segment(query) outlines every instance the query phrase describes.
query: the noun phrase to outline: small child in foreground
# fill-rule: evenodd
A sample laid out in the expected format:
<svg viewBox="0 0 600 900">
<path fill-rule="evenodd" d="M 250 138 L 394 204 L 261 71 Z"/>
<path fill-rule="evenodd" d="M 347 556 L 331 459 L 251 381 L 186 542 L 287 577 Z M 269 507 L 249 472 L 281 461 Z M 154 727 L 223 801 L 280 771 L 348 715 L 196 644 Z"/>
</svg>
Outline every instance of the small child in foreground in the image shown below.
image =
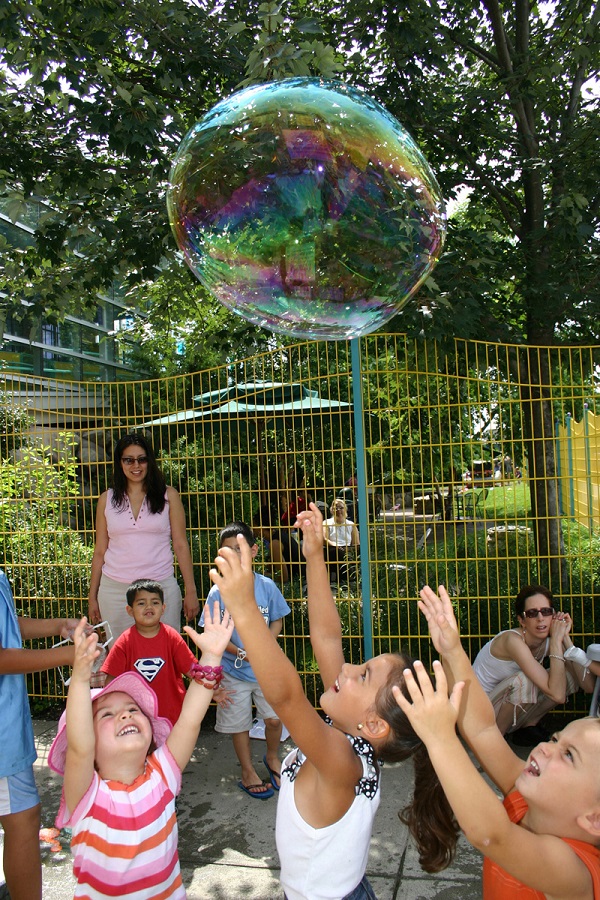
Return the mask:
<svg viewBox="0 0 600 900">
<path fill-rule="evenodd" d="M 396 701 L 426 745 L 434 767 L 466 838 L 484 854 L 483 881 L 483 900 L 545 900 L 599 900 L 600 891 L 600 718 L 585 718 L 571 722 L 549 740 L 536 745 L 525 762 L 512 751 L 496 725 L 493 707 L 475 676 L 460 640 L 451 602 L 443 586 L 439 588 L 439 597 L 427 586 L 421 592 L 419 606 L 427 619 L 434 645 L 443 658 L 443 667 L 435 662 L 436 690 L 421 663 L 415 663 L 416 679 L 408 669 L 403 673 L 412 702 L 395 687 Z M 504 804 L 479 774 L 455 733 L 457 720 L 461 733 L 492 780 L 504 794 Z M 452 693 L 448 700 L 448 683 Z"/>
<path fill-rule="evenodd" d="M 181 788 L 181 775 L 194 750 L 200 726 L 223 672 L 219 662 L 233 630 L 233 622 L 227 613 L 221 622 L 217 604 L 212 611 L 207 604 L 204 611 L 205 632 L 200 635 L 187 625 L 184 629 L 202 652 L 201 661 L 195 667 L 179 719 L 172 729 L 169 720 L 158 717 L 156 695 L 138 673 L 123 673 L 98 692 L 89 690 L 93 664 L 98 655 L 97 634 L 85 635 L 86 618 L 82 619 L 74 633 L 75 657 L 65 710 L 47 760 L 51 768 L 64 776 L 64 793 L 56 824 L 73 828 L 72 847 L 77 885 L 74 898 L 186 898 L 186 893 L 182 883 L 177 848 L 178 835 L 174 801 Z"/>
</svg>

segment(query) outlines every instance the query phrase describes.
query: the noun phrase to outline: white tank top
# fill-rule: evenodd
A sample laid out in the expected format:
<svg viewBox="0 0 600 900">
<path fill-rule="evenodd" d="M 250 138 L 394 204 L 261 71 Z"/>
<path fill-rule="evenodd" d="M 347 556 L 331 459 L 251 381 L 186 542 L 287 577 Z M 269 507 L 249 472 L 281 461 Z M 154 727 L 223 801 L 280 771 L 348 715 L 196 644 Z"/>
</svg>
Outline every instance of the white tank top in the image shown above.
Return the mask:
<svg viewBox="0 0 600 900">
<path fill-rule="evenodd" d="M 363 765 L 363 775 L 356 787 L 356 796 L 351 806 L 341 819 L 329 826 L 317 829 L 307 824 L 296 808 L 294 780 L 305 759 L 300 750 L 292 750 L 283 761 L 280 793 L 277 804 L 276 839 L 281 868 L 280 881 L 288 900 L 339 900 L 358 886 L 365 873 L 368 857 L 373 820 L 380 803 L 379 765 L 376 760 L 372 746 L 362 738 L 347 736 Z"/>
</svg>

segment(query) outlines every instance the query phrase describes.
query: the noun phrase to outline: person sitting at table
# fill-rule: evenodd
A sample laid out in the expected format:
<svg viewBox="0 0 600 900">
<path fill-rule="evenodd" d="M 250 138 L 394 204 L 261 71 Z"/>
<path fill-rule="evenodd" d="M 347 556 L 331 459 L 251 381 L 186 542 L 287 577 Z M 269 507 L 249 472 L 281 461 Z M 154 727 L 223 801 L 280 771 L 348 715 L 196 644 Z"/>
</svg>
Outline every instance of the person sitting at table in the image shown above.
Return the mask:
<svg viewBox="0 0 600 900">
<path fill-rule="evenodd" d="M 546 586 L 525 585 L 516 596 L 514 607 L 519 626 L 499 633 L 480 650 L 473 664 L 475 674 L 491 700 L 495 712 L 497 725 L 502 734 L 509 734 L 512 742 L 522 746 L 529 746 L 549 739 L 549 735 L 539 724 L 544 715 L 554 707 L 565 702 L 566 697 L 581 688 L 588 693 L 593 691 L 595 670 L 589 671 L 590 663 L 584 651 L 574 646 L 570 637 L 571 621 L 569 614 L 555 609 L 552 592 Z M 543 666 L 546 659 L 549 667 Z"/>
<path fill-rule="evenodd" d="M 323 534 L 325 545 L 325 553 L 330 575 L 330 581 L 341 583 L 348 580 L 348 558 L 352 548 L 357 548 L 360 542 L 358 529 L 356 525 L 348 516 L 347 506 L 344 500 L 338 497 L 333 502 L 330 507 L 331 517 L 326 519 L 323 523 Z"/>
</svg>

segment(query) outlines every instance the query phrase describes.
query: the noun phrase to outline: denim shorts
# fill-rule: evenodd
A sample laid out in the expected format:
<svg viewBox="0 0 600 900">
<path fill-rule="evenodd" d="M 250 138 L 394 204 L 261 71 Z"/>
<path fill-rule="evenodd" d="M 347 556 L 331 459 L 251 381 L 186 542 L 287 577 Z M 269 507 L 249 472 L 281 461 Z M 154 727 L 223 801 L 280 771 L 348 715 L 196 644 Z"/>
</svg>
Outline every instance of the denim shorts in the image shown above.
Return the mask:
<svg viewBox="0 0 600 900">
<path fill-rule="evenodd" d="M 343 898 L 343 900 L 377 900 L 376 896 L 368 880 L 366 875 L 365 875 L 358 886 Z"/>
<path fill-rule="evenodd" d="M 376 896 L 368 880 L 366 874 L 357 887 L 348 894 L 343 897 L 342 900 L 377 900 Z M 288 900 L 287 899 L 284 894 L 284 900 Z"/>
<path fill-rule="evenodd" d="M 22 812 L 38 805 L 40 801 L 33 773 L 33 766 L 13 775 L 0 778 L 0 817 Z"/>
</svg>

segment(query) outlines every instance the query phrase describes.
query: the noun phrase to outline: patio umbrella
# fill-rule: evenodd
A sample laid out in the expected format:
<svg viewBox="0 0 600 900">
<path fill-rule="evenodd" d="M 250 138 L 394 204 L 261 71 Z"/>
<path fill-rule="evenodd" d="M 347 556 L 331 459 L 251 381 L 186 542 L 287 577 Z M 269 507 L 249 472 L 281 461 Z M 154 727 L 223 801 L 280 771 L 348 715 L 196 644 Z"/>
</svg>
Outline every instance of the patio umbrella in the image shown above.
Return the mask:
<svg viewBox="0 0 600 900">
<path fill-rule="evenodd" d="M 351 403 L 321 397 L 316 390 L 311 390 L 303 383 L 288 383 L 264 381 L 249 382 L 233 384 L 225 388 L 204 393 L 193 398 L 194 408 L 158 418 L 145 423 L 140 427 L 169 426 L 194 423 L 207 424 L 212 423 L 229 424 L 233 427 L 244 421 L 256 428 L 256 443 L 260 464 L 260 487 L 263 492 L 267 488 L 264 455 L 261 451 L 264 431 L 268 422 L 273 422 L 275 427 L 284 428 L 304 427 L 316 420 L 331 420 L 340 415 L 349 416 L 354 408 Z"/>
<path fill-rule="evenodd" d="M 196 420 L 210 421 L 247 419 L 265 422 L 274 419 L 283 419 L 292 426 L 297 419 L 314 418 L 331 413 L 349 413 L 353 410 L 351 403 L 323 398 L 315 390 L 310 390 L 302 383 L 287 383 L 258 381 L 231 385 L 226 388 L 204 393 L 193 398 L 195 408 L 155 419 L 145 423 L 141 427 L 161 426 Z"/>
</svg>

